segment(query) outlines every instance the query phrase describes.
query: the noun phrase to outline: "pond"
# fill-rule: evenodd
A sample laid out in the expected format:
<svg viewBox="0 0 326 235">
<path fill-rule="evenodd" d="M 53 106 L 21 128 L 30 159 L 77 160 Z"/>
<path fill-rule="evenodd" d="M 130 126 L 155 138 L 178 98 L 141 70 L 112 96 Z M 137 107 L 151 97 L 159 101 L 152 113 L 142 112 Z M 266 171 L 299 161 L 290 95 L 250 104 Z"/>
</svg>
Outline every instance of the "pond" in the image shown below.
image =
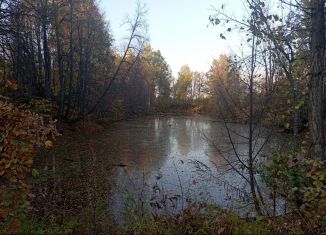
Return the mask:
<svg viewBox="0 0 326 235">
<path fill-rule="evenodd" d="M 245 216 L 250 216 L 253 212 L 253 208 L 248 199 L 249 186 L 243 178 L 230 167 L 227 161 L 232 162 L 236 159 L 234 148 L 240 158 L 245 160 L 248 153 L 248 142 L 246 138 L 248 134 L 248 126 L 243 124 L 228 124 L 226 129 L 224 124 L 209 117 L 199 116 L 163 116 L 159 117 L 148 117 L 135 120 L 118 122 L 110 125 L 100 132 L 89 135 L 64 137 L 58 141 L 57 147 L 45 153 L 45 169 L 51 168 L 56 176 L 56 181 L 62 182 L 75 177 L 81 180 L 77 182 L 87 187 L 81 195 L 101 201 L 101 206 L 119 221 L 123 221 L 123 215 L 128 212 L 137 213 L 150 212 L 156 214 L 172 214 L 178 212 L 192 202 L 215 203 L 223 207 L 229 208 Z M 255 131 L 255 153 L 257 153 L 257 159 L 263 159 L 265 150 L 275 145 L 275 140 L 272 139 L 265 145 L 270 132 L 256 126 Z M 261 182 L 262 192 L 267 191 Z M 264 146 L 263 151 L 258 151 Z"/>
</svg>

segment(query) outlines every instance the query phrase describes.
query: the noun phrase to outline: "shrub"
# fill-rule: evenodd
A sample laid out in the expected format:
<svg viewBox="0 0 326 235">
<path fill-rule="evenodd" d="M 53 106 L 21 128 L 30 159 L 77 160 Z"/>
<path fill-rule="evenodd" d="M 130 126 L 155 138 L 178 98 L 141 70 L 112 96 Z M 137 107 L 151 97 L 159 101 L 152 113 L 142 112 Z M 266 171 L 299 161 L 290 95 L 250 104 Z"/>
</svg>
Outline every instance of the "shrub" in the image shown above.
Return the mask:
<svg viewBox="0 0 326 235">
<path fill-rule="evenodd" d="M 326 229 L 324 224 L 326 213 L 326 161 L 308 159 L 302 154 L 298 153 L 285 155 L 280 153 L 274 153 L 270 158 L 266 166 L 266 182 L 272 187 L 276 189 L 277 194 L 284 198 L 291 206 L 291 211 L 299 216 L 305 231 L 314 233 L 318 230 Z"/>
<path fill-rule="evenodd" d="M 50 121 L 46 124 L 41 116 L 27 110 L 22 106 L 15 106 L 7 99 L 1 96 L 0 101 L 0 153 L 1 157 L 0 162 L 0 223 L 2 226 L 0 229 L 14 233 L 19 231 L 21 223 L 20 219 L 30 207 L 29 200 L 33 195 L 31 194 L 30 187 L 26 184 L 25 179 L 26 175 L 31 171 L 31 167 L 33 163 L 33 156 L 36 148 L 41 146 L 52 147 L 52 141 L 57 134 L 54 121 Z M 37 171 L 33 169 L 32 174 L 36 175 Z"/>
</svg>

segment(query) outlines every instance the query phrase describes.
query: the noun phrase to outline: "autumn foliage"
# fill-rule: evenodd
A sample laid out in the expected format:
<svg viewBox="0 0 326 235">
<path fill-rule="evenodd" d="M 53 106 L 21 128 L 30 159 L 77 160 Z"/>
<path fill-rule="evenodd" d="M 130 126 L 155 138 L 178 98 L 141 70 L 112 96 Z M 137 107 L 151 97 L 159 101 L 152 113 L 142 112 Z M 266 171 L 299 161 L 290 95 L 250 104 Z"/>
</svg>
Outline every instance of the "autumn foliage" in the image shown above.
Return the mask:
<svg viewBox="0 0 326 235">
<path fill-rule="evenodd" d="M 53 145 L 52 141 L 58 134 L 56 130 L 54 121 L 45 122 L 43 117 L 35 113 L 26 110 L 24 106 L 16 106 L 4 97 L 0 97 L 0 153 L 1 157 L 0 162 L 0 223 L 5 225 L 5 228 L 0 226 L 0 232 L 3 228 L 11 233 L 19 232 L 20 222 L 19 217 L 23 216 L 29 208 L 29 199 L 34 196 L 31 193 L 30 188 L 26 183 L 25 178 L 30 171 L 33 163 L 33 155 L 37 148 L 42 146 L 49 147 Z"/>
</svg>

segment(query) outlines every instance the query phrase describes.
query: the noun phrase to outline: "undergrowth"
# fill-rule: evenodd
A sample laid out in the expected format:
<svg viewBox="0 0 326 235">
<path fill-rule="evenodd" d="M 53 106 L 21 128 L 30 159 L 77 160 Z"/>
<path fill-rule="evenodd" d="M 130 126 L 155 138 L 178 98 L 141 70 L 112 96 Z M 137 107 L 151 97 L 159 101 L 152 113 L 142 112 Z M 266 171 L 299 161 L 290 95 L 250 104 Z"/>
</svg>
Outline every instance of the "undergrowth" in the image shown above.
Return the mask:
<svg viewBox="0 0 326 235">
<path fill-rule="evenodd" d="M 94 234 L 103 234 L 122 235 L 126 234 L 141 235 L 149 235 L 158 234 L 162 235 L 197 234 L 217 234 L 221 235 L 228 234 L 242 235 L 251 234 L 255 235 L 258 234 L 322 234 L 322 230 L 309 231 L 312 233 L 307 233 L 302 226 L 302 218 L 295 213 L 279 217 L 270 218 L 266 217 L 258 217 L 254 219 L 245 219 L 241 218 L 234 213 L 227 209 L 223 209 L 215 205 L 196 204 L 192 204 L 178 215 L 174 216 L 155 216 L 150 214 L 146 214 L 135 223 L 129 224 L 116 224 L 111 221 L 106 221 L 106 226 L 99 226 Z M 21 234 L 91 234 L 89 229 L 85 229 L 85 224 L 81 225 L 79 221 L 73 218 L 69 218 L 59 225 L 53 223 L 49 220 L 29 219 L 22 224 L 22 229 Z"/>
</svg>

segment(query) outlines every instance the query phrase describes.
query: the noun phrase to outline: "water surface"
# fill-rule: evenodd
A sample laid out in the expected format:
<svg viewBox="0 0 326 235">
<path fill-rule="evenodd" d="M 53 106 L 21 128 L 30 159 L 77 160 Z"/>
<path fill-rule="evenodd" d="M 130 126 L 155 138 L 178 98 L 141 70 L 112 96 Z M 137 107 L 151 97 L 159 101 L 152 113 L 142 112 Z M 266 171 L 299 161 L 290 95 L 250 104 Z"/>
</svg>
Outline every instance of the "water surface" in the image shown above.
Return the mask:
<svg viewBox="0 0 326 235">
<path fill-rule="evenodd" d="M 240 124 L 228 124 L 229 133 L 223 123 L 217 122 L 210 118 L 201 116 L 193 117 L 177 116 L 179 117 L 161 117 L 141 119 L 132 121 L 117 123 L 110 127 L 106 134 L 106 138 L 111 139 L 111 143 L 114 147 L 114 153 L 117 157 L 117 164 L 126 167 L 116 167 L 114 171 L 115 178 L 112 192 L 113 198 L 111 206 L 118 215 L 124 208 L 128 210 L 127 204 L 136 203 L 140 204 L 142 209 L 153 211 L 157 213 L 171 213 L 176 212 L 185 207 L 191 201 L 196 201 L 219 204 L 220 206 L 230 208 L 237 211 L 247 208 L 245 213 L 250 213 L 252 208 L 247 201 L 248 186 L 245 180 L 233 170 L 229 166 L 224 158 L 232 161 L 236 159 L 233 147 L 230 141 L 230 136 L 235 149 L 242 159 L 246 159 L 248 148 L 247 136 L 248 126 Z M 264 143 L 266 134 L 262 129 L 259 134 L 257 129 L 257 136 L 256 151 Z"/>
<path fill-rule="evenodd" d="M 248 126 L 241 124 L 228 124 L 226 129 L 226 125 L 209 117 L 197 116 L 164 116 L 160 117 L 148 117 L 130 121 L 123 121 L 112 124 L 100 131 L 87 135 L 72 134 L 59 139 L 54 149 L 47 152 L 39 159 L 47 161 L 42 165 L 54 172 L 55 185 L 68 182 L 69 186 L 61 186 L 65 190 L 73 185 L 80 189 L 79 196 L 86 200 L 83 204 L 98 208 L 105 211 L 119 221 L 123 220 L 124 212 L 140 213 L 149 212 L 156 214 L 170 214 L 177 213 L 192 202 L 216 203 L 223 207 L 229 208 L 243 215 L 248 215 L 252 213 L 252 206 L 248 197 L 248 185 L 244 179 L 230 167 L 227 161 L 234 163 L 237 158 L 234 151 L 235 149 L 239 158 L 246 162 L 248 151 Z M 255 154 L 260 149 L 270 132 L 256 126 L 255 131 Z M 255 159 L 260 160 L 263 155 L 263 150 Z M 273 145 L 273 140 L 264 146 L 268 148 Z M 261 183 L 263 192 L 267 191 Z M 68 200 L 76 200 L 75 197 Z"/>
</svg>

